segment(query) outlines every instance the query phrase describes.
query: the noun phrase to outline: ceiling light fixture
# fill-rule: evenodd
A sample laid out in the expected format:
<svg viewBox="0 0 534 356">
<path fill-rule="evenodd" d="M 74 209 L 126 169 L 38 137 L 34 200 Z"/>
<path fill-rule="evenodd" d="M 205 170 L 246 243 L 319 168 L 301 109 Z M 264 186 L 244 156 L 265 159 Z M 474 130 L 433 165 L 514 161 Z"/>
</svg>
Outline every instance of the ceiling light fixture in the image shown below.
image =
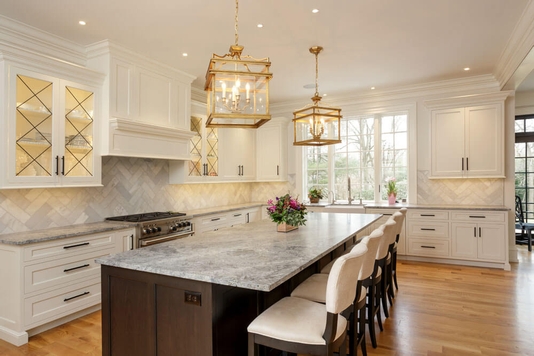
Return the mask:
<svg viewBox="0 0 534 356">
<path fill-rule="evenodd" d="M 315 73 L 315 94 L 312 98 L 313 104 L 302 109 L 295 111 L 293 120 L 294 128 L 294 140 L 293 145 L 298 146 L 320 146 L 341 143 L 340 134 L 340 121 L 342 117 L 340 108 L 335 108 L 324 106 L 318 106 L 321 99 L 318 90 L 318 54 L 324 49 L 319 46 L 314 46 L 309 49 L 310 53 L 315 55 L 316 68 Z"/>
<path fill-rule="evenodd" d="M 188 53 L 184 53 L 186 52 L 182 53 L 183 58 L 184 57 L 187 57 L 188 55 Z"/>
<path fill-rule="evenodd" d="M 318 9 L 314 9 L 313 8 L 312 13 L 317 13 L 320 11 Z"/>
<path fill-rule="evenodd" d="M 470 69 L 471 68 L 468 67 L 464 68 L 464 71 L 469 71 Z"/>
<path fill-rule="evenodd" d="M 273 74 L 269 72 L 270 64 L 269 58 L 257 59 L 250 56 L 242 56 L 243 46 L 238 45 L 238 0 L 236 0 L 235 13 L 235 45 L 231 45 L 228 54 L 221 56 L 213 54 L 209 64 L 206 76 L 205 90 L 207 94 L 207 116 L 206 127 L 217 127 L 258 128 L 272 118 L 269 112 L 269 82 Z"/>
<path fill-rule="evenodd" d="M 78 24 L 83 26 L 86 25 L 86 22 L 82 20 L 81 20 L 77 23 L 80 23 Z"/>
<path fill-rule="evenodd" d="M 263 24 L 259 23 L 261 24 L 257 24 L 258 29 L 259 28 L 263 28 Z"/>
</svg>

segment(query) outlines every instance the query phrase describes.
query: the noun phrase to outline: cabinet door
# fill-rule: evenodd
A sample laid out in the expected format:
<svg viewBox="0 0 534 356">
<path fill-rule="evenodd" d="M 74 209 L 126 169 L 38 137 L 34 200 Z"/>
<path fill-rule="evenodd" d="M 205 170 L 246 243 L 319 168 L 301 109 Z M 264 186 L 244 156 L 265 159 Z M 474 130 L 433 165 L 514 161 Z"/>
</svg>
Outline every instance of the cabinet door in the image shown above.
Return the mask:
<svg viewBox="0 0 534 356">
<path fill-rule="evenodd" d="M 221 176 L 226 179 L 239 180 L 255 179 L 255 132 L 249 129 L 235 128 L 225 128 L 219 130 L 221 144 L 220 146 Z"/>
<path fill-rule="evenodd" d="M 464 108 L 455 108 L 457 109 L 436 110 L 432 112 L 431 121 L 431 177 L 463 177 L 464 143 Z"/>
<path fill-rule="evenodd" d="M 282 130 L 280 125 L 264 125 L 257 130 L 257 180 L 264 181 L 273 181 L 282 180 L 281 175 L 282 154 L 281 145 L 285 143 L 285 136 L 282 138 Z"/>
<path fill-rule="evenodd" d="M 478 254 L 479 259 L 499 261 L 505 261 L 505 253 L 506 249 L 505 240 L 505 225 L 491 224 L 479 224 Z"/>
<path fill-rule="evenodd" d="M 496 104 L 484 106 L 465 108 L 466 128 L 466 171 L 468 177 L 504 177 L 503 141 L 504 135 L 503 127 L 504 123 L 503 118 L 503 108 L 502 104 Z"/>
<path fill-rule="evenodd" d="M 205 128 L 205 119 L 197 116 L 191 116 L 190 127 L 195 134 L 190 141 L 190 158 L 185 167 L 186 170 L 184 179 L 187 181 L 202 181 L 206 179 L 216 179 L 219 175 L 219 143 L 218 128 Z"/>
<path fill-rule="evenodd" d="M 454 257 L 466 259 L 477 259 L 478 253 L 478 231 L 477 224 L 465 223 L 452 223 L 452 247 L 451 256 Z"/>
</svg>

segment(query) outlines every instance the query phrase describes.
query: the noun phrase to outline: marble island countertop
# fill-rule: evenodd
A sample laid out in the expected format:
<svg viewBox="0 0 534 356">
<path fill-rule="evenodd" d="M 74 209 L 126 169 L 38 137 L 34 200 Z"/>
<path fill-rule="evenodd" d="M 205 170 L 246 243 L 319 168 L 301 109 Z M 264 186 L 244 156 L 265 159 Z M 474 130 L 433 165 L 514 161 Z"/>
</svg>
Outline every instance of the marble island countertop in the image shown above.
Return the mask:
<svg viewBox="0 0 534 356">
<path fill-rule="evenodd" d="M 329 204 L 325 202 L 318 202 L 320 203 L 308 204 L 304 204 L 307 206 L 319 208 L 326 208 L 325 212 L 327 212 L 329 208 L 364 209 L 398 209 L 404 207 L 408 209 L 417 209 L 440 210 L 474 210 L 497 211 L 508 211 L 511 209 L 505 206 L 473 205 L 422 205 L 406 203 L 398 203 L 391 205 L 386 202 L 382 203 L 367 203 L 362 205 L 356 204 L 348 205 L 350 204 Z"/>
<path fill-rule="evenodd" d="M 120 222 L 103 221 L 103 222 L 88 223 L 59 227 L 55 227 L 46 229 L 22 232 L 5 234 L 0 234 L 0 244 L 18 245 L 22 245 L 48 241 L 53 240 L 73 237 L 102 232 L 123 229 L 135 226 L 135 224 Z"/>
<path fill-rule="evenodd" d="M 367 226 L 380 218 L 381 214 L 338 214 L 316 213 L 308 215 L 306 225 L 288 233 L 277 232 L 275 223 L 265 220 L 212 231 L 154 246 L 125 252 L 97 259 L 97 263 L 110 266 L 152 273 L 261 291 L 270 291 L 275 288 L 341 245 Z"/>
</svg>

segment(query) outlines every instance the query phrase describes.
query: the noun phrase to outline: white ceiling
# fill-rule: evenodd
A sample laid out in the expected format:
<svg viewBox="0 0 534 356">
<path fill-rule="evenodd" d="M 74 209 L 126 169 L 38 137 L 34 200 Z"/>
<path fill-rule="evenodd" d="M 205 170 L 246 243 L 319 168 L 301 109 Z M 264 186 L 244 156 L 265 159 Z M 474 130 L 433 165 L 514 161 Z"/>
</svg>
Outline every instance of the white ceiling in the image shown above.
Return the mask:
<svg viewBox="0 0 534 356">
<path fill-rule="evenodd" d="M 308 0 L 242 0 L 239 5 L 239 44 L 245 46 L 244 54 L 259 58 L 270 57 L 272 63 L 271 100 L 276 103 L 313 97 L 314 89 L 304 89 L 303 85 L 315 83 L 315 60 L 307 49 L 314 45 L 324 46 L 324 51 L 319 56 L 319 93 L 327 93 L 331 97 L 370 90 L 371 86 L 382 89 L 427 82 L 493 73 L 497 62 L 514 28 L 529 0 L 344 0 L 332 1 Z M 205 71 L 212 53 L 226 54 L 230 45 L 234 43 L 234 20 L 235 2 L 230 0 L 1 0 L 0 13 L 4 15 L 82 45 L 86 45 L 106 39 L 142 54 L 196 76 L 193 87 L 203 88 Z M 77 24 L 82 19 L 88 23 L 85 27 Z M 316 15 L 310 11 L 314 8 L 321 10 Z M 265 25 L 262 29 L 256 27 L 257 22 Z M 472 71 L 464 72 L 463 67 L 470 67 Z M 187 52 L 189 57 L 183 57 L 182 52 Z"/>
</svg>

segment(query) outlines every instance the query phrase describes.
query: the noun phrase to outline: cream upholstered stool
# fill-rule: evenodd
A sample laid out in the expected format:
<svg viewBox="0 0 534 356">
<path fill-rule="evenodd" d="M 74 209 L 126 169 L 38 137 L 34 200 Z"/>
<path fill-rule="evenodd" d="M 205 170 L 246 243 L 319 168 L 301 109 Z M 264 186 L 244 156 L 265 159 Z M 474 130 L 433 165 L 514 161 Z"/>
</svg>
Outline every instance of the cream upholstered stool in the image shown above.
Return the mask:
<svg viewBox="0 0 534 356">
<path fill-rule="evenodd" d="M 386 318 L 389 317 L 387 302 L 388 270 L 387 264 L 388 260 L 388 257 L 391 258 L 390 253 L 390 245 L 394 243 L 395 237 L 395 228 L 396 222 L 390 218 L 378 228 L 383 231 L 384 235 L 382 239 L 377 253 L 376 260 L 377 268 L 379 268 L 377 275 L 381 273 L 380 280 L 379 292 L 377 292 L 378 298 L 382 303 L 382 308 L 378 307 L 378 309 L 382 309 Z M 378 318 L 380 329 L 383 330 L 380 314 L 378 311 Z M 374 283 L 378 283 L 377 279 Z"/>
<path fill-rule="evenodd" d="M 387 266 L 388 270 L 388 279 L 387 284 L 388 300 L 392 306 L 392 301 L 395 295 L 394 294 L 393 286 L 396 270 L 396 265 L 397 245 L 404 221 L 404 214 L 400 211 L 396 211 L 390 218 L 396 222 L 395 229 L 395 238 L 392 244 L 390 244 L 390 248 Z"/>
<path fill-rule="evenodd" d="M 367 287 L 363 287 L 363 283 L 370 281 L 374 268 L 376 254 L 383 232 L 377 229 L 368 236 L 364 237 L 359 243 L 367 246 L 368 251 L 364 259 L 362 267 L 358 276 L 358 280 L 356 294 L 356 298 L 349 313 L 349 355 L 357 355 L 357 348 L 360 344 L 362 352 L 366 356 L 365 333 L 366 314 L 365 310 L 366 306 Z M 291 294 L 292 297 L 298 297 L 321 303 L 325 302 L 328 274 L 323 273 L 319 273 L 311 276 L 295 288 Z M 349 252 L 351 253 L 358 244 Z"/>
<path fill-rule="evenodd" d="M 355 298 L 357 279 L 367 250 L 367 246 L 358 244 L 350 253 L 342 256 L 337 259 L 328 278 L 325 304 L 316 303 L 305 299 L 293 297 L 286 297 L 280 300 L 256 317 L 248 327 L 248 356 L 255 356 L 259 345 L 264 345 L 271 348 L 288 352 L 330 356 L 339 350 L 339 355 L 346 355 L 346 336 L 348 323 L 346 318 L 339 314 L 350 307 Z"/>
<path fill-rule="evenodd" d="M 392 276 L 395 287 L 398 291 L 397 272 L 397 247 L 399 242 L 400 236 L 402 230 L 406 215 L 407 211 L 407 208 L 402 208 L 398 210 L 403 216 L 400 222 L 396 222 L 400 225 L 397 227 L 397 231 L 396 240 L 393 250 L 392 257 Z"/>
</svg>

